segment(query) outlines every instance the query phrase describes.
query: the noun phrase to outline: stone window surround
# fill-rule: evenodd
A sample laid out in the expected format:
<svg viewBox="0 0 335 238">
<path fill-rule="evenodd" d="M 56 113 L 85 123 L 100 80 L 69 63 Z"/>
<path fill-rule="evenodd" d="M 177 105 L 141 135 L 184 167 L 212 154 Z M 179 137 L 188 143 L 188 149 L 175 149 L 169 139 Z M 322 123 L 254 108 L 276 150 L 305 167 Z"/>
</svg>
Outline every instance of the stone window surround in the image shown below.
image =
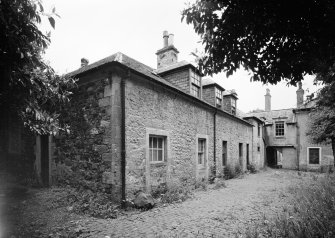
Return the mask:
<svg viewBox="0 0 335 238">
<path fill-rule="evenodd" d="M 321 165 L 321 161 L 322 159 L 321 155 L 322 149 L 321 147 L 307 147 L 307 164 L 310 166 L 317 166 Z M 317 164 L 310 164 L 309 161 L 309 149 L 319 149 L 319 163 Z"/>
<path fill-rule="evenodd" d="M 165 136 L 149 135 L 149 157 L 150 163 L 157 162 L 165 162 L 166 158 L 166 138 Z M 156 147 L 152 147 L 154 142 L 156 139 Z M 157 156 L 155 161 L 155 159 L 154 152 L 157 152 L 156 156 Z M 162 151 L 161 155 L 161 159 L 158 152 Z M 159 141 L 161 141 L 161 148 L 159 145 Z M 150 146 L 150 142 L 152 139 L 152 143 Z M 150 157 L 150 156 L 152 156 L 151 160 Z"/>
<path fill-rule="evenodd" d="M 277 120 L 275 121 L 273 127 L 274 125 L 274 132 L 275 138 L 285 138 L 285 134 L 286 130 L 285 121 L 281 120 Z M 283 135 L 277 135 L 277 129 L 276 125 L 278 124 L 282 124 L 283 126 Z"/>
<path fill-rule="evenodd" d="M 198 169 L 207 168 L 208 166 L 208 135 L 202 134 L 198 134 L 196 135 L 195 146 L 195 157 L 194 159 Z M 199 139 L 204 139 L 205 141 L 205 148 L 204 159 L 204 163 L 202 164 L 198 164 L 198 143 Z"/>
<path fill-rule="evenodd" d="M 164 164 L 168 162 L 170 154 L 170 139 L 169 132 L 165 130 L 158 129 L 152 128 L 147 128 L 146 131 L 146 137 L 145 152 L 145 156 L 147 163 L 148 166 L 150 166 L 150 164 Z M 152 136 L 165 137 L 164 144 L 165 149 L 164 154 L 164 161 L 150 161 L 149 156 L 149 137 Z"/>
</svg>

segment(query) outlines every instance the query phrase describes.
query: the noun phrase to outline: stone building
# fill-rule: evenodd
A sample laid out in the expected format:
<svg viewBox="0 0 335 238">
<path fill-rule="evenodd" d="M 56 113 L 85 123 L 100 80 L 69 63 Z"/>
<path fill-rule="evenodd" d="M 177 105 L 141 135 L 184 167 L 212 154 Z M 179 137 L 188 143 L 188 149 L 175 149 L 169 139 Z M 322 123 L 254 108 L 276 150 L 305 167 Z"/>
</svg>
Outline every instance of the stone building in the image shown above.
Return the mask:
<svg viewBox="0 0 335 238">
<path fill-rule="evenodd" d="M 310 122 L 309 119 L 309 114 L 314 105 L 313 102 L 304 103 L 304 91 L 300 82 L 297 91 L 297 107 L 295 108 L 276 110 L 271 110 L 271 96 L 270 91 L 268 88 L 265 95 L 265 109 L 266 110 L 248 113 L 248 117 L 256 117 L 264 121 L 264 136 L 266 148 L 266 161 L 268 166 L 280 167 L 288 169 L 327 171 L 329 168 L 334 166 L 334 158 L 333 158 L 331 146 L 326 144 L 313 144 L 306 134 Z"/>
<path fill-rule="evenodd" d="M 86 60 L 82 60 L 82 67 L 69 74 L 78 79 L 78 91 L 73 95 L 72 106 L 69 110 L 71 121 L 77 124 L 71 127 L 74 134 L 56 139 L 57 149 L 56 154 L 75 171 L 88 171 L 82 179 L 87 181 L 86 185 L 93 190 L 102 189 L 109 191 L 119 200 L 139 190 L 149 191 L 160 184 L 169 184 L 175 181 L 194 181 L 208 178 L 212 175 L 222 173 L 224 168 L 228 166 L 234 169 L 238 166 L 242 170 L 246 170 L 247 164 L 256 163 L 260 168 L 264 166 L 263 146 L 260 133 L 264 123 L 255 117 L 241 118 L 237 113 L 237 94 L 233 91 L 227 91 L 220 85 L 206 81 L 193 65 L 185 61 L 178 61 L 178 52 L 173 42 L 173 34 L 163 33 L 163 48 L 157 51 L 157 69 L 151 68 L 121 53 L 117 53 L 92 64 L 88 64 Z M 252 141 L 255 135 L 257 144 Z"/>
<path fill-rule="evenodd" d="M 120 201 L 140 190 L 149 192 L 158 185 L 184 181 L 191 183 L 224 173 L 225 168 L 247 170 L 247 165 L 252 164 L 258 169 L 263 168 L 266 164 L 293 169 L 319 169 L 332 164 L 331 150 L 329 146 L 310 145 L 305 135 L 310 107 L 302 104 L 303 90 L 298 88 L 298 107 L 294 109 L 271 110 L 271 96 L 268 90 L 265 96 L 266 104 L 266 111 L 244 114 L 238 108 L 238 94 L 233 90 L 226 90 L 225 87 L 208 78 L 203 79 L 196 67 L 191 63 L 178 60 L 178 51 L 173 42 L 173 34 L 163 33 L 163 48 L 157 51 L 157 69 L 152 68 L 119 52 L 89 65 L 88 59 L 82 59 L 80 68 L 69 74 L 78 79 L 78 87 L 72 96 L 70 105 L 64 110 L 62 119 L 71 125 L 71 135 L 45 136 L 29 139 L 31 143 L 27 146 L 21 146 L 20 153 L 14 152 L 19 147 L 14 143 L 22 143 L 24 133 L 23 129 L 16 133 L 8 133 L 8 122 L 1 121 L 0 155 L 7 158 L 9 152 L 17 159 L 29 154 L 31 168 L 40 183 L 47 185 L 61 179 L 68 183 L 72 182 L 95 193 L 100 191 L 112 194 L 115 199 Z M 15 135 L 20 138 L 9 139 Z"/>
</svg>

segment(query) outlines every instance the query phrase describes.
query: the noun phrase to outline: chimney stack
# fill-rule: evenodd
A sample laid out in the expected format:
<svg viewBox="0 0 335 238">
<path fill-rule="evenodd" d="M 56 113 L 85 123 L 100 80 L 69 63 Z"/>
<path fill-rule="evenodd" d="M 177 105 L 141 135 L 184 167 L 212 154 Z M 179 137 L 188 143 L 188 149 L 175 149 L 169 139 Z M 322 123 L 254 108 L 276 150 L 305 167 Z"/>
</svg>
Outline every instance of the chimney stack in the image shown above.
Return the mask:
<svg viewBox="0 0 335 238">
<path fill-rule="evenodd" d="M 82 58 L 81 61 L 81 67 L 84 67 L 88 65 L 89 63 L 88 59 L 84 58 Z"/>
<path fill-rule="evenodd" d="M 302 83 L 300 80 L 298 83 L 298 88 L 296 92 L 297 98 L 297 108 L 301 107 L 303 105 L 304 97 L 304 90 L 302 88 Z"/>
<path fill-rule="evenodd" d="M 169 34 L 168 39 L 168 44 L 169 46 L 174 45 L 174 34 Z"/>
<path fill-rule="evenodd" d="M 169 36 L 168 31 L 164 31 L 163 34 L 163 48 L 168 46 L 168 40 Z"/>
<path fill-rule="evenodd" d="M 271 111 L 271 98 L 270 89 L 268 88 L 266 89 L 265 100 L 265 111 Z"/>
<path fill-rule="evenodd" d="M 157 58 L 157 68 L 163 68 L 170 65 L 174 64 L 178 62 L 178 55 L 179 51 L 174 47 L 174 34 L 169 34 L 168 31 L 163 31 L 163 48 L 159 50 L 156 52 Z"/>
</svg>

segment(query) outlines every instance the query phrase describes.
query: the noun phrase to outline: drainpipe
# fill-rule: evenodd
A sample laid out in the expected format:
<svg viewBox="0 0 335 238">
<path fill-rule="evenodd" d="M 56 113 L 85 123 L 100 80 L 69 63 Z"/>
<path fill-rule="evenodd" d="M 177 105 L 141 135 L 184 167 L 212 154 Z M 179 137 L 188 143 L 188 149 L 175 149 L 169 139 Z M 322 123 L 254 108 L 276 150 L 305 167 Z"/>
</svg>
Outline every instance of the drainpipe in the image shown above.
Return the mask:
<svg viewBox="0 0 335 238">
<path fill-rule="evenodd" d="M 213 171 L 214 174 L 212 175 L 216 176 L 216 119 L 217 109 L 215 109 L 214 114 L 214 128 L 213 135 L 214 139 L 213 152 L 214 156 L 213 161 L 214 164 Z"/>
<path fill-rule="evenodd" d="M 125 137 L 125 80 L 127 80 L 123 77 L 121 77 L 121 93 L 120 91 L 121 97 L 121 200 L 122 198 L 121 206 L 124 208 L 126 204 L 126 170 L 126 155 L 125 142 L 126 144 Z M 127 78 L 128 80 L 130 77 L 130 71 L 128 70 L 126 79 Z"/>
<path fill-rule="evenodd" d="M 295 111 L 296 125 L 296 135 L 297 139 L 296 137 L 297 149 L 296 147 L 297 151 L 297 168 L 299 172 L 300 169 L 300 161 L 299 163 L 300 157 L 300 133 L 298 121 L 298 117 L 296 112 Z"/>
</svg>

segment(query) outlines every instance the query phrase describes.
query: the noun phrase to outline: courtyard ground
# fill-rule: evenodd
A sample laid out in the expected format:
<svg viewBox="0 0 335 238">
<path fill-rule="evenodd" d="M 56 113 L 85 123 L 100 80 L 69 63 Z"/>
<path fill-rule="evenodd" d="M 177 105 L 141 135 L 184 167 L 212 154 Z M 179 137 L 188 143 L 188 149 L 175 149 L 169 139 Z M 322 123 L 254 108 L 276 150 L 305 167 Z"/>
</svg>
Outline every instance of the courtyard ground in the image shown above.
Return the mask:
<svg viewBox="0 0 335 238">
<path fill-rule="evenodd" d="M 214 189 L 195 192 L 194 197 L 182 203 L 162 205 L 148 211 L 132 211 L 124 214 L 115 219 L 99 219 L 86 216 L 75 215 L 67 206 L 54 206 L 48 203 L 48 190 L 28 191 L 27 196 L 16 205 L 11 205 L 12 212 L 7 213 L 16 229 L 15 237 L 47 237 L 57 237 L 59 233 L 71 237 L 174 237 L 243 237 L 246 230 L 279 214 L 287 209 L 292 198 L 290 190 L 297 186 L 313 182 L 322 174 L 294 171 L 269 169 L 256 174 L 247 174 L 235 179 L 226 181 L 226 188 Z"/>
</svg>

